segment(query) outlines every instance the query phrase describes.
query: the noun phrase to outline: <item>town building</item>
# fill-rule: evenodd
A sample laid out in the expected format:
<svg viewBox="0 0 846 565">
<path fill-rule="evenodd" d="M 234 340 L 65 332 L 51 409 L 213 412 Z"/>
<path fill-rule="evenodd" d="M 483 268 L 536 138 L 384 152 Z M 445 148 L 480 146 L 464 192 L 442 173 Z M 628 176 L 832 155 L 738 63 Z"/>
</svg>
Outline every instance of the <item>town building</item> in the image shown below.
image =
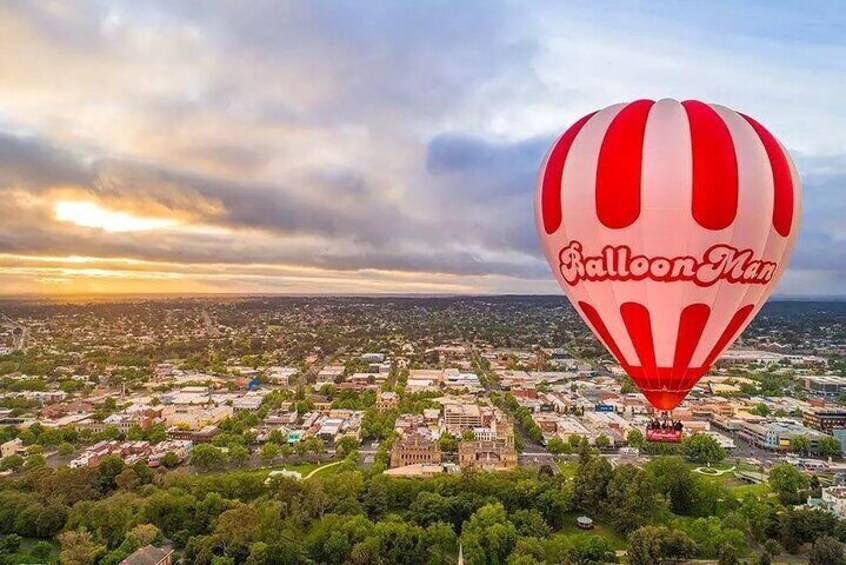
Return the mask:
<svg viewBox="0 0 846 565">
<path fill-rule="evenodd" d="M 846 377 L 830 375 L 815 376 L 801 375 L 796 377 L 802 384 L 804 389 L 810 393 L 816 395 L 828 397 L 836 397 L 845 392 L 846 392 Z"/>
<path fill-rule="evenodd" d="M 830 487 L 822 488 L 822 500 L 823 506 L 834 514 L 841 518 L 846 518 L 846 486 L 834 486 Z"/>
<path fill-rule="evenodd" d="M 5 458 L 16 454 L 24 450 L 23 442 L 20 438 L 16 438 L 3 443 L 0 447 L 0 458 Z"/>
<path fill-rule="evenodd" d="M 485 432 L 481 436 L 485 439 L 477 439 L 459 444 L 459 464 L 462 469 L 479 470 L 504 470 L 516 467 L 518 460 L 518 455 L 514 445 L 514 431 L 513 422 L 501 412 L 497 412 L 491 420 L 489 428 L 476 428 Z"/>
<path fill-rule="evenodd" d="M 409 465 L 424 464 L 440 464 L 442 458 L 439 444 L 430 436 L 416 433 L 405 436 L 394 443 L 391 453 L 390 467 L 400 467 Z"/>
<path fill-rule="evenodd" d="M 225 419 L 232 416 L 235 410 L 230 406 L 202 406 L 189 404 L 187 405 L 174 405 L 164 407 L 162 411 L 162 417 L 166 425 L 189 430 L 199 430 L 207 426 L 216 424 Z"/>
<path fill-rule="evenodd" d="M 750 443 L 762 448 L 777 451 L 790 451 L 795 437 L 803 437 L 808 438 L 811 449 L 815 448 L 819 439 L 826 435 L 806 427 L 796 422 L 788 421 L 779 421 L 763 423 L 755 423 L 747 421 L 742 421 L 737 431 L 739 436 Z"/>
<path fill-rule="evenodd" d="M 174 552 L 170 547 L 159 548 L 151 545 L 148 545 L 139 549 L 120 562 L 120 565 L 172 565 L 172 556 Z"/>
<path fill-rule="evenodd" d="M 167 429 L 167 437 L 176 440 L 183 440 L 195 443 L 206 443 L 211 442 L 215 435 L 219 434 L 220 430 L 216 425 L 208 425 L 198 430 L 187 429 L 174 426 Z"/>
<path fill-rule="evenodd" d="M 454 433 L 483 426 L 482 415 L 479 405 L 474 404 L 448 404 L 444 406 L 444 423 L 447 428 Z"/>
<path fill-rule="evenodd" d="M 288 367 L 274 366 L 267 369 L 266 374 L 268 381 L 272 384 L 284 387 L 288 386 L 292 378 L 298 373 L 298 369 L 294 367 Z"/>
<path fill-rule="evenodd" d="M 835 407 L 813 407 L 803 413 L 803 423 L 805 426 L 831 434 L 836 429 L 841 429 L 846 428 L 846 409 Z"/>
<path fill-rule="evenodd" d="M 399 396 L 394 392 L 381 392 L 378 396 L 376 402 L 377 409 L 382 412 L 391 410 L 397 408 L 399 405 Z"/>
<path fill-rule="evenodd" d="M 473 441 L 471 442 L 460 442 L 459 447 L 459 463 L 462 469 L 479 470 L 507 470 L 517 466 L 517 453 L 514 447 L 498 441 Z"/>
</svg>

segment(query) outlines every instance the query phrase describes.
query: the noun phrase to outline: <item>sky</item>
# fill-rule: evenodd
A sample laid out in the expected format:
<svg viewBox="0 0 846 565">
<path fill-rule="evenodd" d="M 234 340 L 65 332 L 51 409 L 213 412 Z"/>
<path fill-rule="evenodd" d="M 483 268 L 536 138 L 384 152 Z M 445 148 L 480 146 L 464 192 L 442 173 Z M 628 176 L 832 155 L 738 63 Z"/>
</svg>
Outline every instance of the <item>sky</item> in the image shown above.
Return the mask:
<svg viewBox="0 0 846 565">
<path fill-rule="evenodd" d="M 490 0 L 401 2 L 291 1 L 30 2 L 21 0 L 0 6 L 0 294 L 173 293 L 558 293 L 557 286 L 539 249 L 531 203 L 538 166 L 556 135 L 581 116 L 614 103 L 644 98 L 692 98 L 723 104 L 756 117 L 788 147 L 804 179 L 805 217 L 791 266 L 775 293 L 781 296 L 846 296 L 846 113 L 841 97 L 846 86 L 846 13 L 837 2 L 499 2 Z"/>
</svg>

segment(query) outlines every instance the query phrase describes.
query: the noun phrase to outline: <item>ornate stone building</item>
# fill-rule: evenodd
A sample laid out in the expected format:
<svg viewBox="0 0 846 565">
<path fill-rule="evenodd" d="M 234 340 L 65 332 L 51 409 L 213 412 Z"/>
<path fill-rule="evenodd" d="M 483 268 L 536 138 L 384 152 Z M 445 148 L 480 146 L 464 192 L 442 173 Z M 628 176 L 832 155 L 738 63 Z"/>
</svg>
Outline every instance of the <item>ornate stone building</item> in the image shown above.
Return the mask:
<svg viewBox="0 0 846 565">
<path fill-rule="evenodd" d="M 395 443 L 391 452 L 390 468 L 418 464 L 440 464 L 442 460 L 440 448 L 438 442 L 429 437 L 419 434 L 412 434 L 402 438 Z"/>
<path fill-rule="evenodd" d="M 514 435 L 513 422 L 504 414 L 498 411 L 491 424 L 491 434 L 495 439 L 488 441 L 480 441 L 462 442 L 459 446 L 459 463 L 462 469 L 481 470 L 497 470 L 510 469 L 517 466 L 518 455 L 514 445 Z"/>
</svg>

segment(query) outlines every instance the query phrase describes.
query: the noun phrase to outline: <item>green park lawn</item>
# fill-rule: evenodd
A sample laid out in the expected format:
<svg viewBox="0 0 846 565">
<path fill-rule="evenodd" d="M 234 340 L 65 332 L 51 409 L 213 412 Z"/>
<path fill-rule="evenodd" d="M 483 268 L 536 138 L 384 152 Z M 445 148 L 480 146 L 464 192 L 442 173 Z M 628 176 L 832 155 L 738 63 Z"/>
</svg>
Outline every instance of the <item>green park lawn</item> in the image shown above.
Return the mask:
<svg viewBox="0 0 846 565">
<path fill-rule="evenodd" d="M 582 530 L 577 527 L 576 520 L 581 514 L 577 513 L 569 513 L 565 516 L 564 525 L 555 535 L 571 536 L 579 534 L 593 536 L 598 536 L 604 538 L 609 541 L 616 551 L 626 549 L 627 543 L 626 538 L 612 529 L 596 521 L 592 530 Z"/>
</svg>

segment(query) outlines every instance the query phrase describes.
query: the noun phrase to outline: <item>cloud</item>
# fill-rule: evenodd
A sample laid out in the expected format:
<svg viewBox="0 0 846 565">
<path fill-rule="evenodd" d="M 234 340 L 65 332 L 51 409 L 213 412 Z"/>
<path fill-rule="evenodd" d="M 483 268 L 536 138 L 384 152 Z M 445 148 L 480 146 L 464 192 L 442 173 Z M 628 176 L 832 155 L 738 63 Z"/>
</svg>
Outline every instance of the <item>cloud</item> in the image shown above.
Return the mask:
<svg viewBox="0 0 846 565">
<path fill-rule="evenodd" d="M 245 279 L 204 271 L 202 287 L 274 288 L 268 278 L 256 283 L 250 264 L 315 269 L 330 279 L 357 276 L 378 286 L 413 275 L 432 284 L 435 277 L 450 277 L 449 288 L 531 292 L 555 290 L 534 233 L 532 198 L 538 164 L 557 133 L 584 114 L 614 102 L 642 97 L 692 97 L 726 103 L 760 117 L 799 157 L 806 188 L 806 221 L 796 254 L 795 269 L 782 286 L 789 293 L 814 280 L 828 293 L 844 293 L 843 197 L 845 124 L 839 93 L 846 62 L 844 42 L 834 30 L 840 15 L 771 4 L 655 6 L 648 11 L 613 1 L 601 10 L 591 4 L 482 2 L 281 2 L 253 0 L 244 3 L 171 1 L 152 2 L 68 3 L 9 2 L 0 7 L 0 34 L 16 47 L 0 54 L 0 253 L 32 256 L 89 255 L 102 258 L 132 258 L 158 264 L 204 267 L 221 263 Z M 55 220 L 52 207 L 59 199 L 89 199 L 110 210 L 179 220 L 179 227 L 138 233 L 109 233 Z"/>
</svg>

